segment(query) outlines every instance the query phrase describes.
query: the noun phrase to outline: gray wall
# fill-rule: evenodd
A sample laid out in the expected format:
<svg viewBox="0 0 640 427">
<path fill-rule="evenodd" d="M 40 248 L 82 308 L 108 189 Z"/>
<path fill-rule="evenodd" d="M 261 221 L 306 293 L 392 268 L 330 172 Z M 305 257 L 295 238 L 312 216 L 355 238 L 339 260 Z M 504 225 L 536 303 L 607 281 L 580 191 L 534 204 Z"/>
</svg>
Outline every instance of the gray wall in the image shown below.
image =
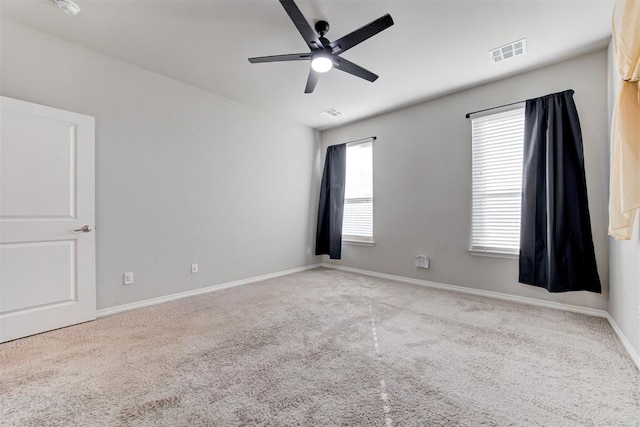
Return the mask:
<svg viewBox="0 0 640 427">
<path fill-rule="evenodd" d="M 634 349 L 640 355 L 640 227 L 640 223 L 636 217 L 631 241 L 620 241 L 610 238 L 610 244 L 609 248 L 610 254 L 610 287 L 609 310 L 612 317 Z M 609 116 L 611 117 L 621 84 L 619 76 L 613 58 L 613 49 L 611 44 L 609 50 Z"/>
<path fill-rule="evenodd" d="M 320 143 L 311 129 L 276 117 L 8 21 L 2 21 L 1 95 L 96 116 L 97 276 L 98 309 L 302 266 L 308 264 L 309 220 L 312 216 L 309 190 L 317 173 L 312 170 Z M 136 284 L 126 287 L 121 284 L 124 271 L 134 271 Z M 191 262 L 199 262 L 200 274 L 190 275 Z"/>
<path fill-rule="evenodd" d="M 326 145 L 377 134 L 374 150 L 375 247 L 344 245 L 342 265 L 427 280 L 602 309 L 607 308 L 608 282 L 606 215 L 608 156 L 607 117 L 607 57 L 602 51 L 322 133 L 323 149 L 312 130 L 16 24 L 3 20 L 0 91 L 3 95 L 96 116 L 98 308 L 108 307 L 296 267 L 323 259 L 306 256 L 306 248 L 313 245 L 321 156 Z M 470 220 L 470 128 L 464 113 L 573 87 L 583 127 L 587 176 L 598 267 L 604 286 L 604 294 L 576 293 L 555 295 L 517 283 L 517 260 L 472 256 L 467 251 Z M 424 252 L 432 258 L 432 267 L 425 271 L 413 268 L 413 256 Z M 137 283 L 128 287 L 121 285 L 123 271 L 134 271 Z M 638 273 L 628 263 L 620 271 L 626 278 Z M 197 276 L 189 273 L 190 262 L 199 262 L 201 272 Z M 637 246 L 629 255 L 636 262 L 640 251 Z M 620 319 L 621 327 L 633 328 L 635 324 Z M 625 302 L 631 287 L 615 300 Z"/>
<path fill-rule="evenodd" d="M 608 246 L 606 221 L 608 156 L 607 117 L 607 58 L 605 49 L 560 63 L 359 122 L 322 132 L 323 147 L 372 135 L 379 137 L 374 146 L 374 247 L 344 244 L 341 265 L 402 276 L 605 310 L 608 296 Z M 471 138 L 469 121 L 463 116 L 468 112 L 563 90 L 573 88 L 582 126 L 590 209 L 598 267 L 604 290 L 602 295 L 584 292 L 551 294 L 542 289 L 517 283 L 518 264 L 516 259 L 495 258 L 470 255 L 468 251 L 471 204 Z M 427 270 L 416 269 L 412 263 L 416 254 L 425 254 L 431 257 L 431 268 Z"/>
</svg>

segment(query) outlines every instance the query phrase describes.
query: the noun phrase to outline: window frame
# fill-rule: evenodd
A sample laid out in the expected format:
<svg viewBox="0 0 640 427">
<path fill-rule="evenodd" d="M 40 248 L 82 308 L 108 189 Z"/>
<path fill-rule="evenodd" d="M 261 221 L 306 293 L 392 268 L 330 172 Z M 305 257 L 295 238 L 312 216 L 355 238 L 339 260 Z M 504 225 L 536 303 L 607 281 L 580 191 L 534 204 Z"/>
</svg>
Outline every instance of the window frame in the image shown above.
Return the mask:
<svg viewBox="0 0 640 427">
<path fill-rule="evenodd" d="M 373 190 L 373 146 L 374 138 L 367 138 L 367 139 L 351 142 L 346 144 L 347 150 L 351 147 L 361 145 L 370 144 L 371 148 L 371 197 L 346 198 L 346 175 L 345 178 L 345 192 L 344 205 L 346 206 L 350 200 L 353 203 L 366 203 L 371 202 L 371 221 L 372 229 L 371 236 L 349 234 L 345 234 L 343 229 L 342 242 L 350 244 L 367 246 L 371 246 L 375 245 L 373 226 L 375 215 L 375 210 Z M 344 214 L 343 216 L 343 225 L 344 223 Z"/>
<path fill-rule="evenodd" d="M 471 141 L 472 143 L 472 159 L 471 172 L 472 176 L 471 187 L 471 207 L 470 230 L 468 251 L 473 255 L 503 258 L 518 258 L 519 254 L 519 243 L 517 248 L 511 248 L 506 246 L 480 246 L 474 236 L 477 231 L 475 222 L 477 201 L 479 198 L 477 194 L 476 183 L 477 170 L 474 157 L 477 153 L 474 123 L 473 120 L 480 119 L 486 121 L 488 116 L 493 116 L 520 111 L 522 115 L 522 119 L 519 125 L 522 129 L 521 142 L 521 147 L 523 152 L 524 128 L 524 118 L 525 102 L 511 105 L 474 115 L 471 117 L 472 123 L 471 127 L 472 131 Z M 522 189 L 522 157 L 520 157 L 520 185 L 518 190 L 504 191 L 502 196 L 495 194 L 494 199 L 498 197 L 505 197 L 504 194 L 517 192 L 519 198 L 521 199 Z M 519 225 L 521 218 L 521 212 L 518 208 L 518 232 L 517 234 L 519 239 Z M 485 197 L 484 200 L 490 199 L 492 197 Z M 513 194 L 509 197 L 514 198 Z"/>
</svg>

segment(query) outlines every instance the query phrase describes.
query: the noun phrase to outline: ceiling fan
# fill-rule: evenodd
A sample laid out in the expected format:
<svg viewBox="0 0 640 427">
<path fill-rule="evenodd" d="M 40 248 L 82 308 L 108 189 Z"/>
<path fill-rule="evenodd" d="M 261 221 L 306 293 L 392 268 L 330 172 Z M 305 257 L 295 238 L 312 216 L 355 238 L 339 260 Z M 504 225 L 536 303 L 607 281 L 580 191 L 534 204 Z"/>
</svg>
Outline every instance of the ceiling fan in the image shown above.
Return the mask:
<svg viewBox="0 0 640 427">
<path fill-rule="evenodd" d="M 259 63 L 288 61 L 311 60 L 311 67 L 305 89 L 305 93 L 313 93 L 321 73 L 326 72 L 335 67 L 337 69 L 372 82 L 378 79 L 377 75 L 339 56 L 341 54 L 394 24 L 392 17 L 387 14 L 332 42 L 323 36 L 329 31 L 329 23 L 323 20 L 315 22 L 315 32 L 311 27 L 293 0 L 279 0 L 310 49 L 310 53 L 302 53 L 257 57 L 249 58 L 249 63 Z"/>
</svg>

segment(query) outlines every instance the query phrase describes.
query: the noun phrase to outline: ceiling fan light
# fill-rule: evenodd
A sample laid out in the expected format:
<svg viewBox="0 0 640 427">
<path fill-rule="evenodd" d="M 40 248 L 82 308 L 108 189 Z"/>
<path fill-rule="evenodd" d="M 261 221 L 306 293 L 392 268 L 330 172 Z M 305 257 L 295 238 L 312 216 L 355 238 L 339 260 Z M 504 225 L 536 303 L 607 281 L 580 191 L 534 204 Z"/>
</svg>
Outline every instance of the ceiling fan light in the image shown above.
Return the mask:
<svg viewBox="0 0 640 427">
<path fill-rule="evenodd" d="M 318 55 L 313 58 L 311 62 L 311 66 L 314 71 L 321 73 L 327 72 L 332 69 L 333 65 L 332 59 L 326 56 L 322 55 Z"/>
<path fill-rule="evenodd" d="M 61 10 L 68 15 L 74 16 L 78 14 L 80 12 L 80 8 L 77 4 L 70 0 L 55 0 L 56 5 L 58 6 L 60 10 Z"/>
</svg>

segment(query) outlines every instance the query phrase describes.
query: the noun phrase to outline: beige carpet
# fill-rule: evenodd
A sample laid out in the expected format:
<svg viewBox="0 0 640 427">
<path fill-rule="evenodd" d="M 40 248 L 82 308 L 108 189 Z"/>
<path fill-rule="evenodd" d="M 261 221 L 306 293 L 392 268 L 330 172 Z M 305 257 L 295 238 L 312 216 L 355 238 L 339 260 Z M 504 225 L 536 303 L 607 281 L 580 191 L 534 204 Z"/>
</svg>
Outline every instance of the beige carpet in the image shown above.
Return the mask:
<svg viewBox="0 0 640 427">
<path fill-rule="evenodd" d="M 604 319 L 419 287 L 325 269 L 319 269 L 115 315 L 92 322 L 0 345 L 0 426 L 203 426 L 268 425 L 477 426 L 481 425 L 614 426 L 636 426 L 640 424 L 640 375 Z"/>
</svg>

